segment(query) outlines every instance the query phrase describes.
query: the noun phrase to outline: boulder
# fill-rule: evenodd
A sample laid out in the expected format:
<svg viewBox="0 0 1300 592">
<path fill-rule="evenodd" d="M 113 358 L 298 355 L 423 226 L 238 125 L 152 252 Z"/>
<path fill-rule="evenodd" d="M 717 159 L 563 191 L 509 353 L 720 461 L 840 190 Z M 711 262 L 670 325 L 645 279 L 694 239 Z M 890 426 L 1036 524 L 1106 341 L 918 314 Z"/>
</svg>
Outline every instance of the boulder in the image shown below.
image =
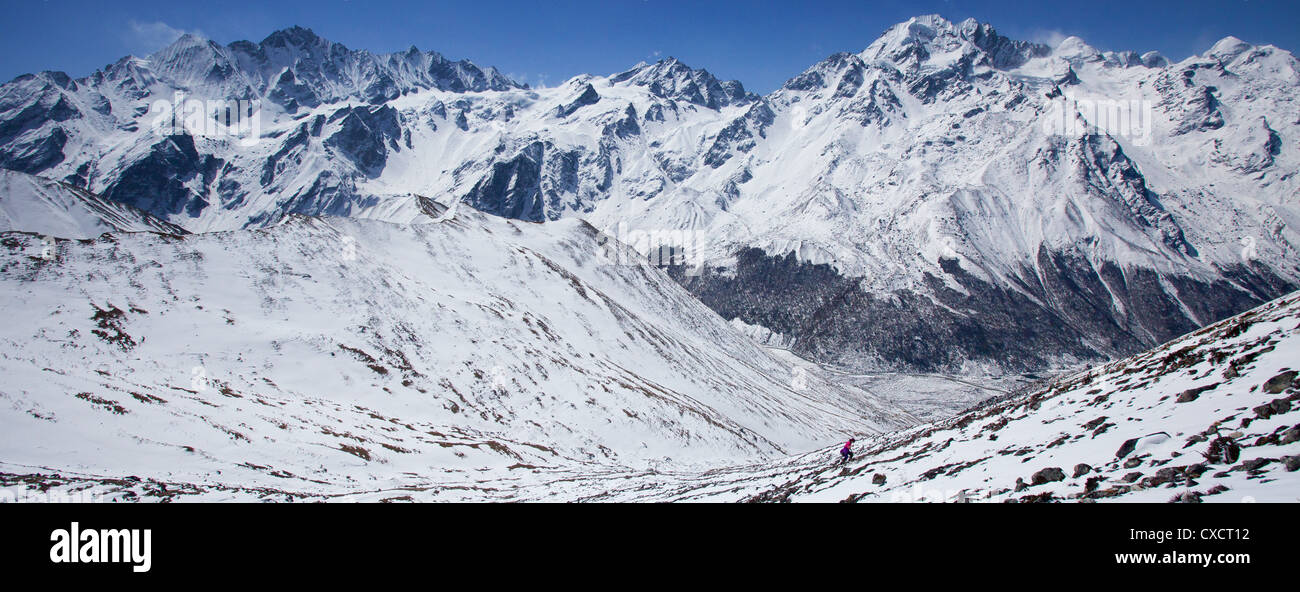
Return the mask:
<svg viewBox="0 0 1300 592">
<path fill-rule="evenodd" d="M 1271 463 L 1275 459 L 1267 458 L 1257 458 L 1243 462 L 1235 468 L 1240 470 L 1249 472 L 1258 470 Z"/>
<path fill-rule="evenodd" d="M 1055 482 L 1064 480 L 1066 476 L 1063 470 L 1057 467 L 1049 467 L 1032 474 L 1031 481 L 1033 485 L 1039 485 L 1051 482 Z"/>
<path fill-rule="evenodd" d="M 1116 454 L 1116 458 L 1124 458 L 1135 451 L 1158 445 L 1168 441 L 1171 438 L 1167 432 L 1158 432 L 1139 437 L 1126 440 Z"/>
<path fill-rule="evenodd" d="M 1277 394 L 1282 392 L 1289 387 L 1296 383 L 1296 379 L 1300 372 L 1292 370 L 1279 373 L 1264 383 L 1263 388 L 1264 392 L 1271 394 Z"/>
</svg>

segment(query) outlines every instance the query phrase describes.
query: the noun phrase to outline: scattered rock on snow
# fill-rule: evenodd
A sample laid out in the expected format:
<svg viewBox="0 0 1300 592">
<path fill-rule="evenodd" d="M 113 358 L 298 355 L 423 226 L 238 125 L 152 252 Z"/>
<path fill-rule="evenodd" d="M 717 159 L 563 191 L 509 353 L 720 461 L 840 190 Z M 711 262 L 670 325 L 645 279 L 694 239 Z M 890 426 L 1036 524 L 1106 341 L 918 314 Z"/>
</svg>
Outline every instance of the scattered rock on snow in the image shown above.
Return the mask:
<svg viewBox="0 0 1300 592">
<path fill-rule="evenodd" d="M 1248 472 L 1258 470 L 1272 462 L 1275 459 L 1267 458 L 1257 458 L 1243 462 L 1234 469 Z"/>
<path fill-rule="evenodd" d="M 1116 458 L 1124 458 L 1138 449 L 1163 443 L 1170 439 L 1169 433 L 1164 432 L 1156 432 L 1140 437 L 1126 440 L 1116 454 Z"/>
<path fill-rule="evenodd" d="M 1092 467 L 1086 464 L 1080 463 L 1075 466 L 1074 469 L 1073 478 L 1078 478 L 1092 471 Z"/>
<path fill-rule="evenodd" d="M 1198 399 L 1201 393 L 1211 390 L 1217 387 L 1218 383 L 1213 384 L 1186 390 L 1179 395 L 1176 400 L 1177 403 L 1184 403 L 1194 401 Z"/>
<path fill-rule="evenodd" d="M 1267 419 L 1275 415 L 1283 414 L 1289 412 L 1291 408 L 1291 404 L 1289 400 L 1284 398 L 1280 398 L 1270 402 L 1270 403 L 1253 408 L 1253 410 L 1260 419 Z"/>
<path fill-rule="evenodd" d="M 1031 481 L 1033 485 L 1039 485 L 1051 482 L 1055 482 L 1064 480 L 1066 476 L 1063 470 L 1057 467 L 1049 467 L 1032 474 Z"/>
<path fill-rule="evenodd" d="M 1287 388 L 1296 383 L 1296 379 L 1300 372 L 1292 370 L 1280 373 L 1267 381 L 1263 386 L 1263 390 L 1267 393 L 1272 394 L 1277 394 L 1282 392 Z"/>
</svg>

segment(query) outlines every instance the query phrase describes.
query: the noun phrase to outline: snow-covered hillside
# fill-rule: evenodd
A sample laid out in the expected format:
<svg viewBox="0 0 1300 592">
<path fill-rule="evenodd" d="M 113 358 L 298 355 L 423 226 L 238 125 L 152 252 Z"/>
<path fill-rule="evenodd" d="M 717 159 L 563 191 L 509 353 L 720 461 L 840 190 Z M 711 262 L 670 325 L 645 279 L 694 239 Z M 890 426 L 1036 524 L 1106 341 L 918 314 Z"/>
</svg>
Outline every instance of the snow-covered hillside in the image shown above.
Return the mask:
<svg viewBox="0 0 1300 592">
<path fill-rule="evenodd" d="M 182 236 L 152 233 L 108 234 L 93 240 L 57 240 L 52 257 L 36 256 L 44 242 L 37 235 L 4 232 L 0 274 L 6 322 L 0 331 L 1 471 L 148 477 L 169 482 L 338 494 L 424 484 L 469 483 L 558 468 L 588 473 L 660 466 L 707 466 L 768 458 L 814 447 L 843 433 L 877 433 L 916 423 L 909 415 L 864 392 L 828 382 L 817 372 L 802 372 L 745 338 L 657 269 L 632 256 L 615 265 L 596 230 L 578 219 L 543 225 L 501 219 L 466 208 L 450 213 L 429 202 L 424 224 L 296 217 L 270 228 Z"/>
<path fill-rule="evenodd" d="M 1136 356 L 1061 378 L 987 404 L 950 419 L 894 433 L 867 442 L 847 466 L 834 466 L 835 450 L 828 449 L 779 462 L 675 479 L 646 477 L 649 482 L 608 494 L 607 499 L 901 502 L 1127 501 L 1294 502 L 1300 494 L 1300 383 L 1295 362 L 1300 359 L 1300 293 L 1294 293 Z"/>
<path fill-rule="evenodd" d="M 675 275 L 717 313 L 781 335 L 799 355 L 855 368 L 971 372 L 1069 365 L 1133 353 L 1290 291 L 1300 285 L 1299 212 L 1300 128 L 1300 67 L 1290 52 L 1228 38 L 1179 63 L 1153 54 L 1099 52 L 1073 37 L 1054 47 L 1008 39 L 986 24 L 923 15 L 892 27 L 862 51 L 834 54 L 763 97 L 672 58 L 608 76 L 582 75 L 552 88 L 529 89 L 490 70 L 417 50 L 383 56 L 349 49 L 297 28 L 225 47 L 190 35 L 152 56 L 126 58 L 83 80 L 45 71 L 0 86 L 0 166 L 62 180 L 196 231 L 266 227 L 293 213 L 403 220 L 415 215 L 415 194 L 532 222 L 578 217 L 631 244 L 639 231 L 678 233 L 692 262 L 709 261 L 702 275 Z M 257 109 L 256 130 L 179 136 L 160 116 L 239 100 Z"/>
<path fill-rule="evenodd" d="M 186 234 L 185 230 L 126 204 L 105 199 L 70 185 L 14 171 L 0 169 L 0 232 L 11 231 L 32 232 L 53 237 L 80 239 L 96 237 L 106 232 L 129 232 L 148 231 L 175 234 Z"/>
<path fill-rule="evenodd" d="M 381 454 L 361 465 L 367 475 L 390 473 L 389 479 L 340 480 L 335 471 L 358 469 L 347 464 L 313 474 L 325 483 L 306 483 L 277 465 L 236 467 L 192 482 L 173 469 L 148 473 L 145 459 L 115 459 L 115 471 L 98 464 L 23 466 L 9 461 L 0 466 L 0 495 L 41 499 L 187 500 L 444 501 L 454 500 L 872 502 L 1088 502 L 1092 501 L 1293 502 L 1300 490 L 1300 386 L 1295 366 L 1300 357 L 1300 293 L 1293 294 L 1130 358 L 1056 379 L 990 402 L 953 418 L 858 441 L 856 459 L 837 466 L 836 446 L 773 460 L 692 470 L 667 464 L 642 470 L 570 465 L 529 466 L 520 461 L 511 471 L 390 474 L 406 456 L 367 446 Z M 267 438 L 291 438 L 293 433 L 261 428 L 259 417 L 298 416 L 321 422 L 320 441 L 299 464 L 329 463 L 342 429 L 368 435 L 388 431 L 392 438 L 407 437 L 410 426 L 362 407 L 323 400 L 267 398 L 269 405 L 214 396 L 205 417 L 216 417 L 242 405 L 258 409 L 242 429 L 252 438 L 212 448 L 208 455 L 262 460 Z M 140 435 L 100 433 L 99 440 L 144 447 L 188 440 L 188 433 L 171 430 Z M 110 422 L 112 402 L 64 398 L 30 410 L 36 421 L 55 422 L 49 407 L 85 403 Z M 27 454 L 52 459 L 58 441 L 47 437 Z M 30 402 L 7 394 L 13 408 L 5 424 L 25 425 L 15 419 Z M 178 405 L 192 406 L 200 397 L 170 389 Z M 56 419 L 82 415 L 88 410 L 72 407 Z M 513 442 L 496 442 L 511 451 L 531 451 Z M 463 452 L 481 453 L 467 437 Z M 132 403 L 128 412 L 158 408 Z M 414 448 L 423 443 L 405 439 L 400 446 Z M 205 458 L 205 466 L 215 465 L 220 458 Z"/>
</svg>

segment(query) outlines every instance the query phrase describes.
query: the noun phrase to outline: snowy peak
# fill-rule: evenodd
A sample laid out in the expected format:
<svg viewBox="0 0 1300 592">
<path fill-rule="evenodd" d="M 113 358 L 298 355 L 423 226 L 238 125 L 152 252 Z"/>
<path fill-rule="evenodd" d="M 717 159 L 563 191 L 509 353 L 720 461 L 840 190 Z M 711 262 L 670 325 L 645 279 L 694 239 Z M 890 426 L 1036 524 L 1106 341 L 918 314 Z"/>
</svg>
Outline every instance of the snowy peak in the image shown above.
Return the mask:
<svg viewBox="0 0 1300 592">
<path fill-rule="evenodd" d="M 1254 48 L 1254 46 L 1234 36 L 1227 36 L 1215 43 L 1204 55 L 1207 57 L 1213 57 L 1225 62 L 1230 61 L 1239 55 Z"/>
<path fill-rule="evenodd" d="M 629 70 L 611 77 L 610 82 L 617 85 L 645 87 L 654 96 L 665 99 L 683 101 L 715 110 L 731 105 L 748 103 L 757 100 L 757 96 L 745 91 L 743 85 L 737 81 L 721 81 L 705 70 L 692 68 L 672 57 L 650 64 L 641 63 Z"/>
<path fill-rule="evenodd" d="M 127 58 L 109 67 L 110 78 L 135 77 L 131 70 L 146 69 L 160 81 L 182 90 L 213 98 L 250 98 L 266 96 L 292 112 L 298 109 L 355 98 L 377 104 L 421 89 L 435 89 L 453 92 L 476 92 L 527 87 L 502 75 L 494 68 L 482 68 L 466 60 L 452 61 L 435 52 L 420 51 L 413 46 L 408 51 L 378 55 L 362 50 L 355 50 L 321 37 L 310 29 L 293 27 L 272 33 L 260 42 L 237 41 L 225 46 L 199 36 L 187 33 L 165 48 L 143 59 Z"/>
<path fill-rule="evenodd" d="M 996 69 L 1014 68 L 1035 57 L 1046 55 L 1051 50 L 1040 44 L 1012 40 L 997 33 L 993 26 L 970 18 L 957 25 L 938 15 L 927 15 L 913 18 L 892 27 L 860 54 L 869 61 L 888 61 L 904 71 L 919 69 L 922 65 L 945 66 L 959 60 L 966 60 L 971 65 L 983 64 Z"/>
</svg>

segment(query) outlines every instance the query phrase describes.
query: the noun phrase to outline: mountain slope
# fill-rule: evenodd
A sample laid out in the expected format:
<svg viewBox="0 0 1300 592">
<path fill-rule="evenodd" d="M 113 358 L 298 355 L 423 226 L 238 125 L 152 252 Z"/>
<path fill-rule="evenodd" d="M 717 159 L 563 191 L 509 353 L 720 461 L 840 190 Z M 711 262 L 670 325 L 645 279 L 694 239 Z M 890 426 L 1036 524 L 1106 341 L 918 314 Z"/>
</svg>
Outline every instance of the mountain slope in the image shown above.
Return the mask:
<svg viewBox="0 0 1300 592">
<path fill-rule="evenodd" d="M 1300 358 L 1300 293 L 1294 293 L 1135 356 L 1057 379 L 975 408 L 955 417 L 859 442 L 856 457 L 846 466 L 837 466 L 837 447 L 775 461 L 695 473 L 620 475 L 616 480 L 597 475 L 572 483 L 555 481 L 549 490 L 522 491 L 524 499 L 545 499 L 546 494 L 593 501 L 927 502 L 1295 502 L 1300 485 L 1300 387 L 1295 361 Z"/>
<path fill-rule="evenodd" d="M 631 257 L 616 266 L 605 261 L 598 232 L 578 220 L 543 226 L 502 220 L 465 208 L 451 213 L 427 204 L 435 222 L 409 224 L 297 217 L 267 229 L 178 236 L 148 233 L 111 234 L 89 241 L 58 241 L 52 258 L 31 257 L 38 237 L 6 232 L 0 274 L 8 320 L 0 334 L 4 383 L 0 388 L 0 424 L 7 435 L 0 451 L 6 472 L 32 466 L 53 473 L 131 476 L 218 487 L 271 488 L 328 495 L 429 483 L 438 487 L 562 468 L 587 472 L 664 464 L 688 466 L 764 458 L 819 445 L 834 434 L 879 432 L 915 422 L 906 414 L 863 392 L 835 385 L 810 372 L 795 381 L 793 367 L 742 337 L 658 270 Z"/>
<path fill-rule="evenodd" d="M 529 468 L 491 480 L 455 481 L 458 474 L 406 479 L 403 485 L 358 491 L 332 487 L 292 488 L 241 486 L 231 482 L 137 479 L 64 471 L 57 473 L 4 463 L 0 481 L 15 498 L 48 488 L 63 499 L 117 499 L 425 501 L 486 500 L 540 501 L 981 502 L 1291 502 L 1300 486 L 1300 384 L 1294 364 L 1300 357 L 1300 293 L 1294 293 L 1136 356 L 1052 380 L 972 409 L 953 418 L 858 441 L 856 457 L 845 466 L 836 465 L 836 446 L 774 460 L 696 470 L 665 466 L 644 469 L 573 467 Z"/>
<path fill-rule="evenodd" d="M 187 234 L 184 229 L 156 218 L 131 206 L 108 200 L 69 185 L 13 171 L 0 170 L 0 231 L 23 231 L 64 238 L 91 238 L 107 232 L 131 232 L 148 231 L 175 234 Z"/>
</svg>

